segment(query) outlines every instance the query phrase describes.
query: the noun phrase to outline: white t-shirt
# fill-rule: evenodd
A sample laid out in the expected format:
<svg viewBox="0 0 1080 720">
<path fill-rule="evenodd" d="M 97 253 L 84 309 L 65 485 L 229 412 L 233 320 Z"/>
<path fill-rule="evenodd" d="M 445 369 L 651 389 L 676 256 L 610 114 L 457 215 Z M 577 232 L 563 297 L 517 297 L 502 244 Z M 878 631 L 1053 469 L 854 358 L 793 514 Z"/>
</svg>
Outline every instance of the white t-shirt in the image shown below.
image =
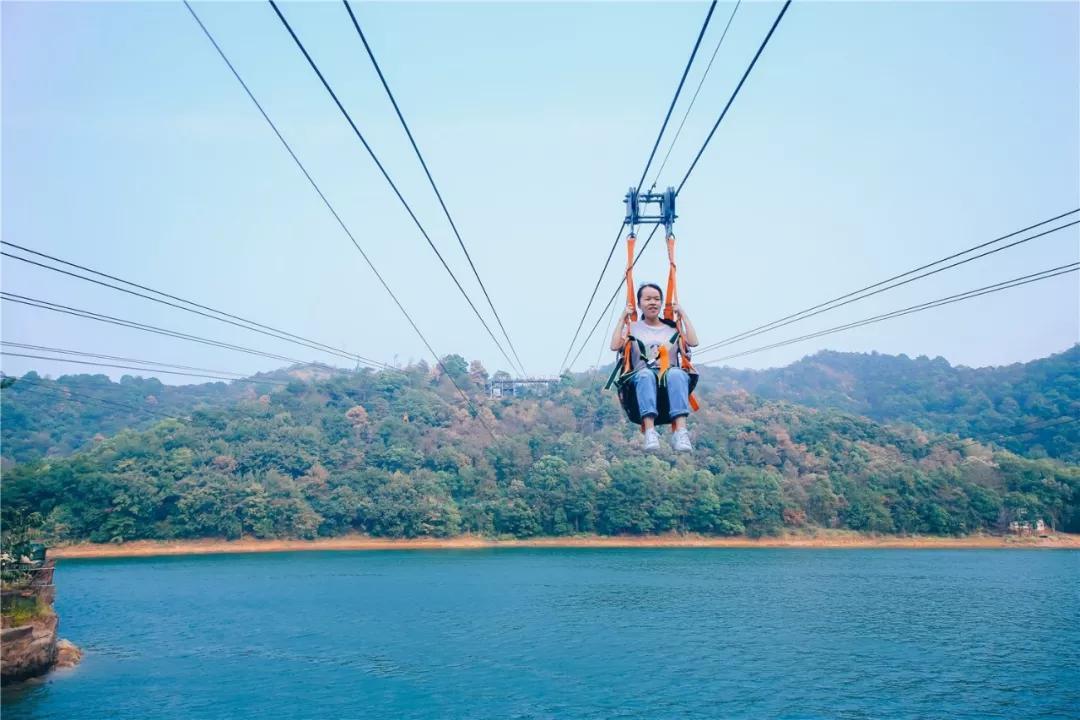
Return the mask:
<svg viewBox="0 0 1080 720">
<path fill-rule="evenodd" d="M 658 358 L 659 348 L 666 344 L 668 348 L 669 356 L 673 363 L 676 356 L 677 346 L 669 341 L 676 333 L 676 329 L 663 323 L 658 326 L 651 326 L 640 320 L 632 323 L 630 327 L 630 334 L 644 344 L 646 350 L 644 359 L 649 366 L 658 367 Z"/>
</svg>

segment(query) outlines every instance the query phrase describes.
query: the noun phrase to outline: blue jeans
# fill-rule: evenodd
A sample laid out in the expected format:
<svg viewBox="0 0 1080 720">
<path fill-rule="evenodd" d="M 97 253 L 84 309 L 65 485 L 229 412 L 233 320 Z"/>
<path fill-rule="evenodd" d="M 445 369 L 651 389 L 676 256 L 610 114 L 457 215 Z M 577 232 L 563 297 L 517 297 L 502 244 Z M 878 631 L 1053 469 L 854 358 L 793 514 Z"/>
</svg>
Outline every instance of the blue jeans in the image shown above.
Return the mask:
<svg viewBox="0 0 1080 720">
<path fill-rule="evenodd" d="M 689 412 L 689 376 L 682 368 L 672 367 L 666 372 L 665 381 L 669 402 L 669 415 L 671 419 L 687 416 Z M 643 368 L 634 374 L 632 380 L 635 385 L 638 407 L 642 417 L 657 417 L 657 401 L 658 383 L 657 374 L 649 369 Z"/>
</svg>

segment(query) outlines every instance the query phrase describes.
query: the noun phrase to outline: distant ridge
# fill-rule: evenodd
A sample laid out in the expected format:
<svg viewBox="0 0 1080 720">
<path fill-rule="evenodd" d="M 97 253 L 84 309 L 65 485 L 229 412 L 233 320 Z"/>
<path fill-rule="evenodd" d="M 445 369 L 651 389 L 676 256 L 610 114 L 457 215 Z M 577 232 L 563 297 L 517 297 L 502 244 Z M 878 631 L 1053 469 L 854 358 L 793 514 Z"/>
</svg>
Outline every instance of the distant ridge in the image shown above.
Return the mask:
<svg viewBox="0 0 1080 720">
<path fill-rule="evenodd" d="M 741 389 L 767 399 L 787 401 L 818 408 L 830 408 L 863 415 L 880 422 L 909 422 L 931 431 L 951 433 L 995 443 L 1029 457 L 1050 457 L 1080 463 L 1080 423 L 1066 421 L 1080 417 L 1080 343 L 1063 352 L 1028 362 L 988 368 L 955 367 L 943 358 L 916 357 L 822 351 L 782 368 L 755 371 L 705 367 L 702 381 L 728 390 Z"/>
</svg>

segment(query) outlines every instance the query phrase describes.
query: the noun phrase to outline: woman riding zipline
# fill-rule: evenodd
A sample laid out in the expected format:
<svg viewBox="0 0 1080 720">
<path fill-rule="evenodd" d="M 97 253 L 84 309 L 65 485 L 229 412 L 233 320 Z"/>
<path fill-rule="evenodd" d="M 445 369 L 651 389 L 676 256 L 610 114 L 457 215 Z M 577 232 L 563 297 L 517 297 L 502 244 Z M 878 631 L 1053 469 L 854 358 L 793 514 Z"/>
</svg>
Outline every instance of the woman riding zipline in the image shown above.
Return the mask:
<svg viewBox="0 0 1080 720">
<path fill-rule="evenodd" d="M 686 347 L 697 346 L 699 341 L 694 328 L 684 310 L 675 302 L 671 306 L 678 321 L 662 318 L 663 300 L 661 287 L 647 282 L 638 288 L 636 296 L 637 304 L 641 309 L 641 318 L 636 320 L 634 304 L 628 305 L 612 337 L 610 346 L 613 351 L 625 353 L 629 346 L 633 356 L 630 361 L 630 371 L 620 378 L 620 386 L 632 386 L 644 437 L 644 449 L 651 452 L 659 449 L 659 435 L 655 427 L 658 416 L 663 415 L 662 422 L 671 422 L 673 427 L 672 448 L 680 453 L 693 451 L 685 421 L 691 409 L 691 374 L 671 360 L 686 352 Z M 657 397 L 661 388 L 667 397 Z M 666 405 L 662 414 L 660 404 Z"/>
<path fill-rule="evenodd" d="M 672 231 L 675 214 L 676 189 L 670 186 L 663 194 L 640 193 L 632 187 L 625 197 L 627 212 L 624 223 L 630 227 L 626 240 L 627 260 L 624 281 L 626 292 L 626 309 L 609 345 L 619 356 L 605 387 L 616 386 L 621 404 L 629 422 L 639 425 L 644 436 L 644 449 L 651 452 L 659 449 L 657 426 L 672 424 L 672 447 L 679 452 L 692 452 L 692 447 L 686 425 L 687 414 L 700 408 L 694 394 L 699 377 L 690 360 L 690 348 L 699 342 L 695 329 L 678 304 L 677 271 L 675 260 L 675 237 Z M 647 222 L 665 226 L 669 269 L 665 302 L 660 286 L 650 283 L 642 284 L 634 294 L 633 269 L 638 259 L 635 255 L 636 225 Z M 642 205 L 659 204 L 661 213 L 654 217 L 641 214 Z M 642 308 L 640 319 L 636 317 L 636 305 Z"/>
</svg>

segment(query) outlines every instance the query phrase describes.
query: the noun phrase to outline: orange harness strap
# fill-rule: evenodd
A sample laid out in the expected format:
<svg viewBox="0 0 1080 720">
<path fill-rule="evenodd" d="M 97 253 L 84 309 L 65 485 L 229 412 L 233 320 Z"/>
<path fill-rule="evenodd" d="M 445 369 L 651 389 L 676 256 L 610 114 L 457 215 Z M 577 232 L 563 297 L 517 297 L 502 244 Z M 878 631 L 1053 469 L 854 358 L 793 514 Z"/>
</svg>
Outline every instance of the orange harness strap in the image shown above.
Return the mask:
<svg viewBox="0 0 1080 720">
<path fill-rule="evenodd" d="M 663 312 L 664 318 L 670 321 L 675 321 L 674 314 L 673 305 L 677 304 L 676 265 L 674 258 L 675 238 L 673 234 L 667 235 L 667 252 L 669 260 L 669 272 L 667 286 L 666 300 Z"/>
<path fill-rule="evenodd" d="M 658 370 L 658 379 L 662 381 L 670 367 L 670 355 L 668 347 L 665 343 L 659 347 L 658 352 L 659 367 Z"/>
<path fill-rule="evenodd" d="M 669 272 L 667 286 L 667 298 L 663 312 L 665 319 L 676 322 L 679 333 L 680 366 L 688 372 L 696 372 L 690 361 L 685 338 L 685 329 L 680 318 L 676 316 L 673 306 L 677 303 L 677 266 L 675 262 L 675 237 L 670 233 L 667 237 L 667 250 L 669 262 Z M 689 403 L 693 411 L 698 411 L 700 406 L 694 395 L 690 394 Z M 662 369 L 667 370 L 666 352 L 662 358 Z"/>
<path fill-rule="evenodd" d="M 627 306 L 633 310 L 633 314 L 636 314 L 636 297 L 634 289 L 633 272 L 634 251 L 636 240 L 636 235 L 632 231 L 627 237 L 627 263 L 625 273 L 625 281 L 627 296 Z M 629 335 L 631 320 L 629 316 L 624 319 L 627 334 L 627 338 L 623 354 L 623 373 L 629 373 L 631 369 L 632 342 Z"/>
</svg>

